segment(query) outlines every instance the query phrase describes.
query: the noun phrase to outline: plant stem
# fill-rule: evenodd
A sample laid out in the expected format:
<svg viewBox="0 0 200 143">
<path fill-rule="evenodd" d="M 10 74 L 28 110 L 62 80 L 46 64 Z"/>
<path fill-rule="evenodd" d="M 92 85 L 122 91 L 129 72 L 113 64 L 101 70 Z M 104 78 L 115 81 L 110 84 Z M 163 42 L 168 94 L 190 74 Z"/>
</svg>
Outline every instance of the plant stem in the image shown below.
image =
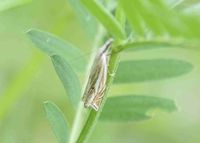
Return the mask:
<svg viewBox="0 0 200 143">
<path fill-rule="evenodd" d="M 83 126 L 83 124 L 85 120 L 84 120 L 87 116 L 87 111 L 86 113 L 83 105 L 80 101 L 80 103 L 76 113 L 75 119 L 73 124 L 72 129 L 70 136 L 69 143 L 75 143 L 75 142 L 78 137 L 78 134 L 79 136 L 81 130 Z"/>
<path fill-rule="evenodd" d="M 111 85 L 114 78 L 114 76 L 113 76 L 115 73 L 118 66 L 119 60 L 118 62 L 119 57 L 118 59 L 118 53 L 111 53 L 109 65 L 109 71 L 108 75 L 109 74 L 106 84 L 106 90 L 105 95 L 100 108 L 98 112 L 94 111 L 95 110 L 91 110 L 90 109 L 89 114 L 84 125 L 76 142 L 77 143 L 82 143 L 86 142 L 95 126 L 99 117 L 103 107 L 106 100 L 106 95 Z"/>
</svg>

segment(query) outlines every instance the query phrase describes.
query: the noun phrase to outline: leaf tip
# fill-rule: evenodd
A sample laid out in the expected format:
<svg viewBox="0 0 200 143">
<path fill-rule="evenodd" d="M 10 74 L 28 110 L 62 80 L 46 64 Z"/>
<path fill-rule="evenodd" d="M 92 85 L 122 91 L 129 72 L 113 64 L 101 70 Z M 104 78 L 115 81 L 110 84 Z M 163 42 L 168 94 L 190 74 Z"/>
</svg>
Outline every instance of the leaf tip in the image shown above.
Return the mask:
<svg viewBox="0 0 200 143">
<path fill-rule="evenodd" d="M 50 56 L 52 62 L 54 66 L 57 66 L 58 64 L 62 64 L 61 63 L 66 65 L 66 61 L 60 56 L 55 54 Z"/>
<path fill-rule="evenodd" d="M 54 54 L 50 56 L 51 60 L 60 59 L 61 57 L 61 56 Z"/>
<path fill-rule="evenodd" d="M 177 102 L 173 100 L 173 105 L 170 111 L 168 112 L 173 112 L 179 110 L 179 107 L 177 106 Z"/>
<path fill-rule="evenodd" d="M 37 30 L 33 28 L 31 28 L 29 29 L 25 32 L 27 35 L 32 35 L 33 32 Z"/>
<path fill-rule="evenodd" d="M 44 100 L 43 105 L 46 105 L 50 103 L 50 101 L 45 101 Z"/>
<path fill-rule="evenodd" d="M 44 101 L 43 104 L 43 106 L 46 113 L 48 107 L 51 105 L 53 105 L 53 102 L 49 101 Z"/>
</svg>

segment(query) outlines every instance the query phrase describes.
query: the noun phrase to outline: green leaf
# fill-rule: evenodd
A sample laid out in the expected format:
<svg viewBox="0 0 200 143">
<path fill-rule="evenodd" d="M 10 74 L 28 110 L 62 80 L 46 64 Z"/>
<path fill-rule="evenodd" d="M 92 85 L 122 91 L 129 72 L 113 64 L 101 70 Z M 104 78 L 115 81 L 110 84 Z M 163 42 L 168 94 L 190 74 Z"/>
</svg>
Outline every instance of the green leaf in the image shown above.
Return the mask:
<svg viewBox="0 0 200 143">
<path fill-rule="evenodd" d="M 114 81 L 116 83 L 124 83 L 139 82 L 143 82 L 148 81 L 165 79 L 179 76 L 187 73 L 191 71 L 193 68 L 192 64 L 189 63 L 181 60 L 169 59 L 154 59 L 150 60 L 139 60 L 125 61 L 121 62 L 118 69 L 116 73 L 116 77 Z"/>
<path fill-rule="evenodd" d="M 57 73 L 59 77 L 62 82 L 65 89 L 70 100 L 73 104 L 76 107 L 79 101 L 80 101 L 81 91 L 79 80 L 77 76 L 69 64 L 61 57 L 57 55 L 53 55 L 55 56 L 51 56 L 52 62 Z"/>
<path fill-rule="evenodd" d="M 59 55 L 65 58 L 70 64 L 74 69 L 75 67 L 77 71 L 84 70 L 86 61 L 85 60 L 83 57 L 83 55 L 79 49 L 74 47 L 72 44 L 64 42 L 64 41 L 60 39 L 49 33 L 45 32 L 36 29 L 32 29 L 27 32 L 27 33 L 29 37 L 36 46 L 45 53 L 50 56 L 55 55 Z"/>
<path fill-rule="evenodd" d="M 0 12 L 5 10 L 9 10 L 8 9 L 16 7 L 22 5 L 26 4 L 32 1 L 33 0 L 1 0 L 0 3 Z"/>
<path fill-rule="evenodd" d="M 84 31 L 85 29 L 87 33 L 85 34 L 89 33 L 92 39 L 93 38 L 94 38 L 96 33 L 97 27 L 97 23 L 93 16 L 89 13 L 85 9 L 80 1 L 81 0 L 68 0 L 71 5 L 74 9 L 74 11 L 79 19 L 81 23 L 84 28 Z"/>
<path fill-rule="evenodd" d="M 115 15 L 115 17 L 120 24 L 122 28 L 125 28 L 126 22 L 126 17 L 124 13 L 122 7 L 121 9 L 121 5 L 118 4 L 116 8 Z"/>
<path fill-rule="evenodd" d="M 184 14 L 189 15 L 194 15 L 198 17 L 200 16 L 200 3 L 196 3 L 189 6 L 185 7 L 184 7 L 181 9 Z"/>
<path fill-rule="evenodd" d="M 143 6 L 148 5 L 149 7 L 150 3 L 151 3 L 150 1 L 149 4 L 145 4 L 149 2 L 147 2 L 145 0 L 145 2 L 141 0 L 142 1 L 135 0 L 133 6 L 134 6 L 136 11 L 139 13 L 140 17 L 142 17 L 142 20 L 144 24 L 145 22 L 145 26 L 148 27 L 149 30 L 151 30 L 151 32 L 157 35 L 164 35 L 165 31 L 163 26 L 160 23 L 159 19 L 154 15 L 152 14 L 150 16 L 150 12 L 151 14 L 152 12 L 152 10 L 145 7 Z M 142 29 L 146 29 L 148 28 L 144 28 Z M 153 19 L 155 20 L 152 20 Z M 147 35 L 147 32 L 146 33 Z"/>
<path fill-rule="evenodd" d="M 138 36 L 143 37 L 153 37 L 158 36 L 156 37 L 164 36 L 168 35 L 170 38 L 173 37 L 179 37 L 190 39 L 199 39 L 200 31 L 200 30 L 196 28 L 200 24 L 200 20 L 197 16 L 191 15 L 185 15 L 184 13 L 172 8 L 178 4 L 182 2 L 181 1 L 177 1 L 177 3 L 172 2 L 168 2 L 164 0 L 151 1 L 141 0 L 136 0 L 132 1 L 126 0 L 120 0 L 120 4 L 122 7 L 132 28 L 133 32 Z"/>
<path fill-rule="evenodd" d="M 145 30 L 142 23 L 143 23 L 142 17 L 141 17 L 139 13 L 135 8 L 132 0 L 130 3 L 130 0 L 120 0 L 120 3 L 119 3 L 123 9 L 130 24 L 134 33 L 137 35 L 144 36 L 145 32 Z"/>
<path fill-rule="evenodd" d="M 159 40 L 153 39 L 155 40 L 143 40 L 131 42 L 117 46 L 114 50 L 116 51 L 114 52 L 119 52 L 123 50 L 135 50 L 133 51 L 140 50 L 147 50 L 163 48 L 176 48 L 191 47 L 190 43 L 185 42 L 187 41 L 177 40 L 169 40 L 171 41 L 163 40 Z"/>
<path fill-rule="evenodd" d="M 103 4 L 101 4 L 94 0 L 81 0 L 82 2 L 91 13 L 92 14 L 100 21 L 110 34 L 116 38 L 120 38 L 121 39 L 125 38 L 125 34 L 122 28 L 118 22 L 113 16 L 113 15 L 106 10 L 102 5 Z"/>
<path fill-rule="evenodd" d="M 166 0 L 166 2 L 169 6 L 173 7 L 177 7 L 176 6 L 181 4 L 184 0 Z"/>
<path fill-rule="evenodd" d="M 52 102 L 50 101 L 46 101 L 45 103 L 44 101 L 44 106 L 46 114 L 47 117 L 50 123 L 52 129 L 59 143 L 66 143 L 69 135 L 69 130 L 63 114 L 61 110 Z"/>
<path fill-rule="evenodd" d="M 107 121 L 139 121 L 148 119 L 152 117 L 152 115 L 148 113 L 150 113 L 155 110 L 158 109 L 168 112 L 172 112 L 172 111 L 176 110 L 176 106 L 174 102 L 172 100 L 164 98 L 150 96 L 136 95 L 135 96 L 131 95 L 127 95 L 125 96 L 117 96 L 108 98 L 106 102 L 100 117 L 100 120 Z"/>
</svg>

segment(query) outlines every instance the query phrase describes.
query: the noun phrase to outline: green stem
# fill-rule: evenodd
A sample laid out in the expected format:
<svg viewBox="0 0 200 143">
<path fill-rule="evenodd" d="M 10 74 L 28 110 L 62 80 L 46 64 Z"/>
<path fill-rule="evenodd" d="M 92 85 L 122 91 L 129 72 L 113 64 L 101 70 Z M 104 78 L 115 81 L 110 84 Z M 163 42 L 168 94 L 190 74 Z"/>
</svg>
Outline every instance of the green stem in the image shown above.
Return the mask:
<svg viewBox="0 0 200 143">
<path fill-rule="evenodd" d="M 78 137 L 84 125 L 83 124 L 87 119 L 88 115 L 89 117 L 90 110 L 86 110 L 83 105 L 82 101 L 80 101 L 76 114 L 72 129 L 70 136 L 69 142 L 72 143 L 74 143 Z M 103 26 L 98 25 L 97 32 L 97 34 L 94 39 L 93 48 L 97 48 L 100 44 L 100 39 L 102 39 L 102 38 L 105 34 L 105 32 L 103 28 L 101 27 Z M 89 70 L 88 73 L 90 72 Z M 92 64 L 91 62 L 90 64 Z M 94 57 L 93 58 L 94 60 Z"/>
<path fill-rule="evenodd" d="M 100 108 L 98 112 L 94 111 L 95 110 L 91 110 L 90 109 L 89 114 L 84 125 L 80 134 L 76 142 L 77 143 L 82 143 L 86 142 L 90 135 L 90 134 L 93 130 L 97 122 L 103 107 L 106 100 L 106 95 L 111 85 L 114 78 L 114 76 L 113 76 L 115 73 L 118 66 L 119 60 L 118 62 L 119 57 L 118 59 L 118 53 L 111 53 L 111 55 L 109 65 L 110 65 L 109 67 L 109 71 L 108 75 L 109 73 L 108 79 L 106 85 L 107 88 L 106 89 L 105 97 L 104 98 Z M 110 74 L 111 73 L 113 74 Z"/>
</svg>

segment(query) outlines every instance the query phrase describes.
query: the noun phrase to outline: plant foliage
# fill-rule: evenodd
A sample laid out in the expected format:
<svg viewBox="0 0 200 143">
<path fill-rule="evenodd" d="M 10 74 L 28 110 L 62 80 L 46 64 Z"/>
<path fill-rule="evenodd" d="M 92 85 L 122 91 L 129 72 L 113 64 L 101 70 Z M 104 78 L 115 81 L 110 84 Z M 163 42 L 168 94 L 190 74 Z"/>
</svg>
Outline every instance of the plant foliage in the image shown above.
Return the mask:
<svg viewBox="0 0 200 143">
<path fill-rule="evenodd" d="M 154 48 L 168 48 L 169 50 L 174 48 L 181 47 L 188 48 L 199 44 L 200 29 L 195 27 L 200 26 L 200 18 L 184 10 L 187 9 L 181 6 L 181 1 L 175 0 L 168 1 L 164 0 L 149 1 L 145 0 L 120 0 L 116 2 L 116 7 L 111 10 L 107 8 L 108 0 L 106 0 L 102 3 L 96 0 L 82 0 L 70 1 L 75 10 L 82 22 L 89 11 L 90 21 L 96 21 L 92 18 L 96 18 L 101 25 L 105 28 L 106 32 L 100 40 L 111 35 L 115 39 L 110 56 L 109 71 L 113 76 L 109 76 L 107 80 L 107 90 L 109 89 L 115 76 L 116 76 L 114 83 L 128 84 L 134 82 L 140 82 L 173 78 L 190 72 L 193 67 L 192 63 L 183 60 L 167 58 L 165 59 L 151 59 L 128 61 L 120 61 L 118 55 L 120 53 L 128 50 L 146 50 Z M 83 106 L 80 106 L 77 111 L 77 116 L 74 123 L 74 127 L 70 135 L 70 143 L 78 142 L 79 143 L 86 142 L 92 130 L 100 117 L 100 120 L 109 121 L 138 121 L 150 118 L 149 111 L 159 109 L 169 112 L 176 110 L 176 106 L 173 100 L 147 95 L 128 95 L 126 96 L 120 93 L 123 96 L 112 97 L 106 98 L 106 94 L 100 111 L 87 110 L 86 120 L 84 123 L 81 116 L 79 116 L 83 110 Z M 56 71 L 62 82 L 72 103 L 77 105 L 78 101 L 80 101 L 80 85 L 76 74 L 72 68 L 81 69 L 79 66 L 85 64 L 80 62 L 71 64 L 72 59 L 82 56 L 81 52 L 76 48 L 67 42 L 65 42 L 48 33 L 37 30 L 31 30 L 27 33 L 34 44 L 44 52 L 51 57 Z M 61 126 L 57 127 L 57 123 L 58 119 L 65 127 L 65 124 L 60 115 L 60 111 L 51 104 L 45 104 L 47 115 L 51 123 L 56 136 L 61 140 L 63 133 L 66 133 Z M 77 129 L 80 122 L 83 124 L 83 128 Z M 84 14 L 79 13 L 84 10 Z M 117 69 L 118 63 L 120 68 Z"/>
</svg>

